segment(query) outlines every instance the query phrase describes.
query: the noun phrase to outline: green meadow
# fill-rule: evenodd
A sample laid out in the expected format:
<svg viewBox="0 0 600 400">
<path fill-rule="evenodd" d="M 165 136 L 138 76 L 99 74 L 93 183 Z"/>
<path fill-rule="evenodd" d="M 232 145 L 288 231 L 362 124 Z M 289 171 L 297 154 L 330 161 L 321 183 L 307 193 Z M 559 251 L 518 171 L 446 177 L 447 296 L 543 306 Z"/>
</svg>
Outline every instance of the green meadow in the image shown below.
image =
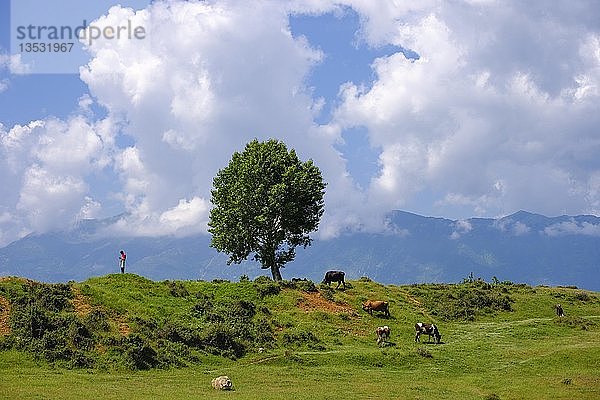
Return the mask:
<svg viewBox="0 0 600 400">
<path fill-rule="evenodd" d="M 239 282 L 167 281 L 157 282 L 130 274 L 95 277 L 83 282 L 49 285 L 16 278 L 0 278 L 0 399 L 293 399 L 600 399 L 600 294 L 575 288 L 530 286 L 498 281 L 491 283 L 469 279 L 457 284 L 383 285 L 364 278 L 337 290 L 308 282 L 275 282 L 260 278 L 253 282 L 242 277 Z M 429 343 L 426 334 L 418 344 L 414 340 L 415 322 L 434 322 L 443 336 L 440 344 Z M 366 298 L 390 301 L 390 319 L 375 312 L 372 317 L 360 308 Z M 211 388 L 211 379 L 221 375 L 230 376 L 235 389 L 229 393 Z M 378 348 L 374 330 L 388 324 L 392 333 L 388 344 Z M 566 316 L 558 318 L 553 306 L 561 303 Z"/>
</svg>

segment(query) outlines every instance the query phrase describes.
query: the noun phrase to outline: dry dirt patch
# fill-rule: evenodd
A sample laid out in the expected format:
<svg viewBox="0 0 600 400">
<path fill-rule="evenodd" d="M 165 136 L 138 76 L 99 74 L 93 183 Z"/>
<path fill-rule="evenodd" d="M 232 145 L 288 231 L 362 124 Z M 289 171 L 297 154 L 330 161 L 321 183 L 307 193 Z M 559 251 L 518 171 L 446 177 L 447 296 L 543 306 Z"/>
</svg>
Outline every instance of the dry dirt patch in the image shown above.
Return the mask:
<svg viewBox="0 0 600 400">
<path fill-rule="evenodd" d="M 10 314 L 10 308 L 11 310 L 10 302 L 5 298 L 0 296 L 0 336 L 5 336 L 10 334 L 10 326 L 9 322 Z"/>
<path fill-rule="evenodd" d="M 332 313 L 337 313 L 344 312 L 348 313 L 352 315 L 357 315 L 353 307 L 347 304 L 339 304 L 335 302 L 329 300 L 325 298 L 318 292 L 313 293 L 309 293 L 303 292 L 302 297 L 298 301 L 296 305 L 305 311 L 324 311 Z"/>
<path fill-rule="evenodd" d="M 93 307 L 89 303 L 88 299 L 84 296 L 78 288 L 73 288 L 74 293 L 74 297 L 72 300 L 72 304 L 74 308 L 76 314 L 80 317 L 84 317 L 93 311 Z"/>
</svg>

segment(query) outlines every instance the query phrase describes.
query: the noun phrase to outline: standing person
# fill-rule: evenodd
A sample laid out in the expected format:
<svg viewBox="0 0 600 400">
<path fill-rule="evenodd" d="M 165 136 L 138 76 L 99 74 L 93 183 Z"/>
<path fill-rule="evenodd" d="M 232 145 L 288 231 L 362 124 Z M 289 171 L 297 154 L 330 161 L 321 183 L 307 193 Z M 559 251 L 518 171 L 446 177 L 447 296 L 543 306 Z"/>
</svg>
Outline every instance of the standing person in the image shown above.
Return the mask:
<svg viewBox="0 0 600 400">
<path fill-rule="evenodd" d="M 126 261 L 126 254 L 122 249 L 120 252 L 119 263 L 121 271 L 121 273 L 124 273 Z"/>
</svg>

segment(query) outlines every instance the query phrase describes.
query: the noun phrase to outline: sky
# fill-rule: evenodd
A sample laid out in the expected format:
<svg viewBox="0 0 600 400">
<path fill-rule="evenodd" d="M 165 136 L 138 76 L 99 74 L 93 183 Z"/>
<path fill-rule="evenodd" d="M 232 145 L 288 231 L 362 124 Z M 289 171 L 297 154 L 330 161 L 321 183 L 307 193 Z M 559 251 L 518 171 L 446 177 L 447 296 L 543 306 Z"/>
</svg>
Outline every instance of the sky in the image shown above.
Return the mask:
<svg viewBox="0 0 600 400">
<path fill-rule="evenodd" d="M 460 220 L 472 217 L 500 217 L 522 210 L 548 215 L 600 214 L 600 9 L 595 1 L 398 0 L 180 1 L 148 1 L 0 0 L 0 246 L 31 233 L 65 229 L 83 219 L 124 215 L 109 229 L 112 234 L 146 236 L 206 233 L 213 176 L 250 140 L 281 139 L 303 159 L 313 159 L 326 180 L 325 212 L 316 236 L 325 239 L 356 231 L 387 232 L 386 215 L 394 209 Z M 20 26 L 76 26 L 83 25 L 113 32 L 119 27 L 143 28 L 143 39 L 130 36 L 82 38 L 71 53 L 31 54 L 19 46 L 41 40 L 34 37 L 17 38 Z"/>
</svg>

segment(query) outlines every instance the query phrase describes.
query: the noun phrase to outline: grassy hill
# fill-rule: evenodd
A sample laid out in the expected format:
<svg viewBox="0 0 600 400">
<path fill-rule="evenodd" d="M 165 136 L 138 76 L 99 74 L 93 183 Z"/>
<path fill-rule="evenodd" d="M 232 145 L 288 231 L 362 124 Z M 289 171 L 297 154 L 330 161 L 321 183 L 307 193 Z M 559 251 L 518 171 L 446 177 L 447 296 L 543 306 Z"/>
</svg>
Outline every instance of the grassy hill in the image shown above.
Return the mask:
<svg viewBox="0 0 600 400">
<path fill-rule="evenodd" d="M 263 278 L 236 282 L 170 281 L 154 282 L 133 274 L 107 276 L 65 284 L 44 284 L 17 278 L 0 278 L 0 398 L 121 399 L 163 398 L 167 399 L 196 398 L 276 399 L 300 398 L 327 399 L 366 399 L 370 398 L 437 399 L 595 399 L 600 397 L 600 294 L 574 288 L 534 287 L 509 282 L 466 280 L 459 284 L 384 285 L 365 279 L 351 282 L 347 290 L 336 290 L 308 282 L 285 282 L 278 284 Z M 437 323 L 442 335 L 442 344 L 414 343 L 414 323 L 420 321 Z M 363 312 L 361 302 L 367 299 L 389 300 L 391 317 Z M 218 392 L 210 387 L 211 379 L 226 373 L 234 383 L 235 392 Z M 375 327 L 388 324 L 393 332 L 388 346 L 376 346 Z M 567 316 L 558 319 L 553 306 L 560 302 Z"/>
</svg>

